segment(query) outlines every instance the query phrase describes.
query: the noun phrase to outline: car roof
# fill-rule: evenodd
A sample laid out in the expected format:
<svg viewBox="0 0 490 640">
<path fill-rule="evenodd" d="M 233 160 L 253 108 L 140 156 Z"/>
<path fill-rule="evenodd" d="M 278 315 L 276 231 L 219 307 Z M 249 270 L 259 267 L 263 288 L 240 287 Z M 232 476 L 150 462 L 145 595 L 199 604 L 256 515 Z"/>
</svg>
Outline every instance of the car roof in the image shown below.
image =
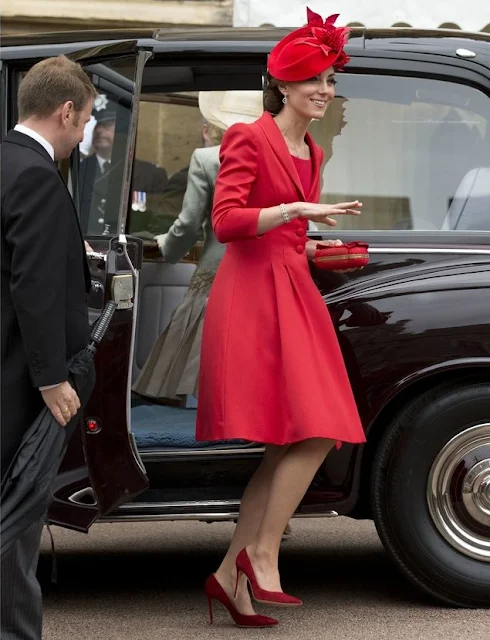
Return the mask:
<svg viewBox="0 0 490 640">
<path fill-rule="evenodd" d="M 0 36 L 0 46 L 4 49 L 10 49 L 10 57 L 15 57 L 13 49 L 17 49 L 19 54 L 26 48 L 25 53 L 37 54 L 47 56 L 61 53 L 59 46 L 66 45 L 72 51 L 75 45 L 80 47 L 107 44 L 117 41 L 134 40 L 141 46 L 151 47 L 157 52 L 169 51 L 222 50 L 227 47 L 237 51 L 255 53 L 268 52 L 273 45 L 292 30 L 273 27 L 249 27 L 245 28 L 219 27 L 195 27 L 191 28 L 117 29 L 73 31 Z M 457 49 L 464 48 L 490 59 L 490 34 L 482 32 L 468 32 L 455 29 L 420 29 L 409 27 L 395 27 L 383 29 L 373 29 L 362 27 L 352 27 L 348 49 L 370 49 L 398 51 L 431 52 L 456 56 Z"/>
<path fill-rule="evenodd" d="M 215 41 L 240 42 L 247 40 L 254 42 L 276 42 L 293 30 L 275 27 L 223 27 L 159 28 L 153 29 L 109 29 L 20 34 L 0 36 L 0 44 L 5 47 L 46 44 L 60 44 L 66 42 L 99 42 L 115 40 L 151 40 L 175 42 L 211 42 Z M 490 43 L 490 33 L 462 31 L 455 29 L 419 29 L 412 27 L 394 27 L 383 29 L 371 29 L 363 27 L 351 27 L 351 39 L 355 40 L 359 39 L 383 41 L 388 45 L 391 41 L 408 40 L 416 42 L 421 39 L 431 41 L 434 46 L 444 46 L 444 40 L 468 40 L 477 43 Z"/>
</svg>

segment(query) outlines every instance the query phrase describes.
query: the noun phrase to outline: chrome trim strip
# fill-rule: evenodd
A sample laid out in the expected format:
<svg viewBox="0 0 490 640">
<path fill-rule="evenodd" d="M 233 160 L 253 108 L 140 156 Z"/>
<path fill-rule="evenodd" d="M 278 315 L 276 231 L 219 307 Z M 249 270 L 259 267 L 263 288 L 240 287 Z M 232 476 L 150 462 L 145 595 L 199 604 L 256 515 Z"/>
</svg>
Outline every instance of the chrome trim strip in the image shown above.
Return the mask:
<svg viewBox="0 0 490 640">
<path fill-rule="evenodd" d="M 490 255 L 490 249 L 459 249 L 437 248 L 430 247 L 424 248 L 416 247 L 418 248 L 410 247 L 388 247 L 384 248 L 380 247 L 373 247 L 369 246 L 369 254 L 378 253 L 404 254 L 408 253 L 423 254 L 444 254 L 467 255 Z"/>
<path fill-rule="evenodd" d="M 126 515 L 118 517 L 111 516 L 107 516 L 103 518 L 99 518 L 96 522 L 112 523 L 124 521 L 129 522 L 167 521 L 187 521 L 202 520 L 225 521 L 229 521 L 236 520 L 238 513 L 200 513 L 196 514 L 186 514 L 164 515 L 159 514 L 151 515 Z"/>
<path fill-rule="evenodd" d="M 136 328 L 139 312 L 139 273 L 132 263 L 127 250 L 127 241 L 125 235 L 120 234 L 120 242 L 123 238 L 125 242 L 121 242 L 124 251 L 124 255 L 131 271 L 134 281 L 134 288 L 132 314 L 133 312 L 132 321 L 130 347 L 127 382 L 126 385 L 126 421 L 127 429 L 131 442 L 133 454 L 142 472 L 146 474 L 146 470 L 135 440 L 132 430 L 131 413 L 131 403 L 132 381 L 133 363 L 136 338 Z"/>
<path fill-rule="evenodd" d="M 185 456 L 204 457 L 214 455 L 222 456 L 239 453 L 242 454 L 255 454 L 264 452 L 264 447 L 258 447 L 256 448 L 251 448 L 215 449 L 211 450 L 201 449 L 197 450 L 191 449 L 161 450 L 143 450 L 139 452 L 142 458 L 151 458 Z"/>
<path fill-rule="evenodd" d="M 96 506 L 97 502 L 94 491 L 92 487 L 86 487 L 82 489 L 75 492 L 68 497 L 68 501 L 75 504 L 85 506 Z M 90 504 L 80 499 L 88 496 L 92 497 L 92 503 Z"/>
<path fill-rule="evenodd" d="M 218 513 L 200 512 L 202 513 L 188 514 L 161 515 L 159 514 L 145 516 L 144 514 L 115 517 L 110 515 L 99 519 L 97 522 L 104 523 L 111 523 L 124 521 L 129 522 L 168 521 L 186 521 L 202 520 L 219 521 L 229 521 L 236 520 L 238 514 L 224 512 Z M 298 514 L 294 514 L 292 518 L 326 518 L 337 517 L 340 515 L 335 511 L 332 510 L 324 513 Z"/>
<path fill-rule="evenodd" d="M 230 508 L 233 507 L 239 508 L 241 500 L 210 500 L 208 501 L 179 501 L 157 502 L 133 502 L 124 504 L 118 507 L 118 511 L 121 510 L 145 508 L 152 509 L 157 508 L 161 509 L 170 508 L 174 508 L 197 507 L 201 508 L 224 507 Z"/>
<path fill-rule="evenodd" d="M 330 510 L 322 513 L 301 513 L 293 514 L 293 518 L 301 519 L 324 518 L 338 517 L 339 513 L 334 510 Z"/>
</svg>

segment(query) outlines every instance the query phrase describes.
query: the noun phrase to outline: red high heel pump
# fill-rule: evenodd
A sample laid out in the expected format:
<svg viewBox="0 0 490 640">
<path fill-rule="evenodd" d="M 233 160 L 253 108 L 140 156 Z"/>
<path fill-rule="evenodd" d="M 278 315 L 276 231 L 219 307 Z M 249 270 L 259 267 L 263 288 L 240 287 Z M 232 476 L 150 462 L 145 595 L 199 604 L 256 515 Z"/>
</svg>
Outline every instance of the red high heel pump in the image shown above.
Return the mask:
<svg viewBox="0 0 490 640">
<path fill-rule="evenodd" d="M 242 572 L 247 578 L 251 588 L 252 594 L 255 600 L 260 603 L 278 606 L 299 606 L 303 604 L 302 600 L 282 592 L 267 591 L 259 586 L 256 578 L 255 573 L 246 549 L 243 549 L 238 555 L 236 559 L 237 576 L 235 594 L 236 594 L 238 586 L 238 578 Z"/>
<path fill-rule="evenodd" d="M 235 624 L 240 627 L 245 627 L 258 628 L 274 626 L 278 624 L 278 620 L 265 616 L 256 614 L 254 615 L 247 615 L 239 613 L 217 580 L 213 573 L 207 580 L 205 584 L 205 593 L 208 600 L 210 619 L 210 624 L 214 623 L 213 610 L 213 599 L 217 600 L 227 608 Z"/>
</svg>

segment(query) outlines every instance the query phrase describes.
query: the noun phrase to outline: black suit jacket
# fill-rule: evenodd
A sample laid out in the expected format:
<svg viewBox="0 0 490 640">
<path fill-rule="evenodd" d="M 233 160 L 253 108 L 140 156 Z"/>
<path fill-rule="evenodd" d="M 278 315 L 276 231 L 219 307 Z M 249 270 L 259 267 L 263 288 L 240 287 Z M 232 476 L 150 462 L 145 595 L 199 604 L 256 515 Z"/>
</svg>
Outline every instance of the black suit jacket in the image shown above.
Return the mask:
<svg viewBox="0 0 490 640">
<path fill-rule="evenodd" d="M 102 174 L 95 154 L 86 158 L 81 162 L 79 175 L 80 185 L 80 208 L 82 229 L 87 230 L 93 234 L 101 234 L 104 230 L 104 224 L 97 221 L 104 219 L 105 209 L 105 202 L 107 198 L 111 169 Z M 147 194 L 159 194 L 164 192 L 168 182 L 168 177 L 165 169 L 158 167 L 152 163 L 135 159 L 133 167 L 131 186 L 131 191 L 141 191 Z M 116 231 L 111 229 L 112 234 Z M 131 196 L 129 204 L 131 206 Z"/>
<path fill-rule="evenodd" d="M 77 215 L 70 195 L 56 165 L 42 146 L 28 136 L 14 130 L 8 133 L 1 147 L 1 355 L 2 362 L 1 383 L 1 451 L 2 475 L 6 470 L 25 432 L 44 405 L 38 387 L 59 383 L 67 379 L 67 359 L 87 345 L 89 340 L 87 296 L 90 286 L 90 276 Z"/>
</svg>

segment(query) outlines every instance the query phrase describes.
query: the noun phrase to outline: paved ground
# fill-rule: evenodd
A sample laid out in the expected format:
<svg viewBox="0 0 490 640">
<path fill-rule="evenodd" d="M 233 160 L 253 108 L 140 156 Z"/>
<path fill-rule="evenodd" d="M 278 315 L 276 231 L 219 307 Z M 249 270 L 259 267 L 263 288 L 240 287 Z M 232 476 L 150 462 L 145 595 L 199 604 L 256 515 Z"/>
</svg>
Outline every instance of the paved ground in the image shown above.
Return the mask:
<svg viewBox="0 0 490 640">
<path fill-rule="evenodd" d="M 214 627 L 209 626 L 202 588 L 205 578 L 216 566 L 234 526 L 228 523 L 210 525 L 199 523 L 110 524 L 94 526 L 88 536 L 53 528 L 58 558 L 58 586 L 50 585 L 49 537 L 44 535 L 40 571 L 45 596 L 45 629 L 43 640 L 207 640 L 234 640 L 242 637 L 313 640 L 481 640 L 490 638 L 490 612 L 483 610 L 457 610 L 435 606 L 400 578 L 383 551 L 372 524 L 339 518 L 334 520 L 297 520 L 293 522 L 293 534 L 284 545 L 282 556 L 283 586 L 305 600 L 305 606 L 297 610 L 261 609 L 280 618 L 281 625 L 275 629 L 247 630 L 233 627 L 226 611 L 218 609 Z"/>
</svg>

